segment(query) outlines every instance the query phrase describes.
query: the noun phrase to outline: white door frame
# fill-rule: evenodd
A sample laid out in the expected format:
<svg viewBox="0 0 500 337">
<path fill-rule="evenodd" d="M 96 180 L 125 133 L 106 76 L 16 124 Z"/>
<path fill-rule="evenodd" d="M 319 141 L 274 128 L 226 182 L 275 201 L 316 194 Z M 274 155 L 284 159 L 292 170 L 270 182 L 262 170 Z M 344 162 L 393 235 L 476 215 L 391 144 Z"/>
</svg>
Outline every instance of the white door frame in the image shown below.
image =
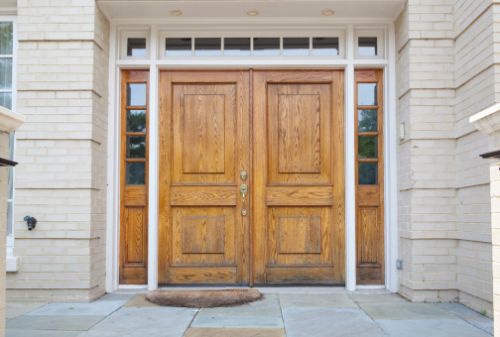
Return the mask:
<svg viewBox="0 0 500 337">
<path fill-rule="evenodd" d="M 137 68 L 150 69 L 149 114 L 149 123 L 153 126 L 158 125 L 159 113 L 158 98 L 158 74 L 161 69 L 190 68 L 196 69 L 239 68 L 332 68 L 345 69 L 345 204 L 346 290 L 353 291 L 361 287 L 356 285 L 356 231 L 355 174 L 354 71 L 358 68 L 384 68 L 384 95 L 385 99 L 384 116 L 384 166 L 385 184 L 384 188 L 385 272 L 385 288 L 392 292 L 398 291 L 398 276 L 395 262 L 398 257 L 397 206 L 397 143 L 398 145 L 396 106 L 396 54 L 395 29 L 392 21 L 379 22 L 375 24 L 378 29 L 385 28 L 385 59 L 356 59 L 354 42 L 356 29 L 367 27 L 365 23 L 345 24 L 345 58 L 325 59 L 316 59 L 312 57 L 286 57 L 264 58 L 241 57 L 237 58 L 218 57 L 163 59 L 159 58 L 159 45 L 160 29 L 164 29 L 163 25 L 140 23 L 149 28 L 149 59 L 119 60 L 120 29 L 128 24 L 122 21 L 111 22 L 110 37 L 108 132 L 107 193 L 106 292 L 112 292 L 120 288 L 145 288 L 146 286 L 125 286 L 118 283 L 119 255 L 120 171 L 120 77 L 120 69 Z M 158 177 L 159 154 L 158 129 L 150 126 L 149 133 L 149 143 L 148 252 L 148 290 L 158 289 L 158 180 L 150 177 Z"/>
</svg>

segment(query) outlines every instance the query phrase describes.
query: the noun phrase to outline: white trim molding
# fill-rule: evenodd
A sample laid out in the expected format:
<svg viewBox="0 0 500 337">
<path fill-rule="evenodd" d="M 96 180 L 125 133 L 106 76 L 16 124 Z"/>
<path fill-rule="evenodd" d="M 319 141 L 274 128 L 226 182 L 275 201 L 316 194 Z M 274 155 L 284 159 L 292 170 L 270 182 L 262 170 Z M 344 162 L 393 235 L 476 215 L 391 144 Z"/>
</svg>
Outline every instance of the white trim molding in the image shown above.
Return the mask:
<svg viewBox="0 0 500 337">
<path fill-rule="evenodd" d="M 474 115 L 469 118 L 469 122 L 473 124 L 476 128 L 484 133 L 489 134 L 493 133 L 500 130 L 500 103 L 498 103 Z"/>
<path fill-rule="evenodd" d="M 355 69 L 370 68 L 384 68 L 385 105 L 384 109 L 385 175 L 385 221 L 385 255 L 386 271 L 384 287 L 393 293 L 399 289 L 395 262 L 398 256 L 397 207 L 397 161 L 396 70 L 395 32 L 392 20 L 361 19 L 342 24 L 326 25 L 324 20 L 319 24 L 297 22 L 289 34 L 299 31 L 311 36 L 318 32 L 345 32 L 341 45 L 345 48 L 340 57 L 294 57 L 288 56 L 266 57 L 247 56 L 243 57 L 163 57 L 160 49 L 164 47 L 164 38 L 169 31 L 178 36 L 180 30 L 194 34 L 208 31 L 216 37 L 235 31 L 240 31 L 246 24 L 221 18 L 215 26 L 206 26 L 202 23 L 188 20 L 184 22 L 178 20 L 161 22 L 153 19 L 111 20 L 109 73 L 108 182 L 107 276 L 105 289 L 109 292 L 125 288 L 118 283 L 119 227 L 119 198 L 120 118 L 120 69 L 150 69 L 149 112 L 149 157 L 148 256 L 148 290 L 158 289 L 158 195 L 159 183 L 157 178 L 159 161 L 158 127 L 159 109 L 158 76 L 160 69 L 209 69 L 252 68 L 309 69 L 320 68 L 341 69 L 345 70 L 345 214 L 346 278 L 345 288 L 350 291 L 356 291 L 356 238 L 355 168 L 354 81 Z M 372 29 L 382 34 L 384 58 L 356 58 L 355 34 L 358 29 Z M 147 46 L 149 50 L 144 58 L 122 58 L 123 32 L 136 30 L 149 31 Z M 276 20 L 271 24 L 249 27 L 249 37 L 261 32 L 271 33 L 291 24 L 289 19 L 281 27 Z"/>
<path fill-rule="evenodd" d="M 13 112 L 11 110 L 4 107 L 0 106 L 0 131 L 8 133 L 13 132 L 19 128 L 25 121 L 25 120 L 24 116 L 18 114 Z"/>
</svg>

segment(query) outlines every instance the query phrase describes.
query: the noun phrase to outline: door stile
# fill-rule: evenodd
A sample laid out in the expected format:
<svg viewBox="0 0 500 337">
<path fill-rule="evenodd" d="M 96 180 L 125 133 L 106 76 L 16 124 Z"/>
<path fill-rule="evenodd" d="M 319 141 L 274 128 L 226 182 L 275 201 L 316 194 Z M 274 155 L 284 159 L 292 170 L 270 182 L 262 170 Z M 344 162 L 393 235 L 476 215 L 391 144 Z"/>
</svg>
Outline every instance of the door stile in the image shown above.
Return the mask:
<svg viewBox="0 0 500 337">
<path fill-rule="evenodd" d="M 173 141 L 171 131 L 166 137 L 161 130 L 172 130 L 172 120 L 171 116 L 172 98 L 172 76 L 170 72 L 160 72 L 159 83 L 159 98 L 160 102 L 159 107 L 159 147 L 159 163 L 160 167 L 159 174 L 159 201 L 158 242 L 158 281 L 160 284 L 167 272 L 167 265 L 169 265 L 171 260 L 171 242 L 169 236 L 169 231 L 171 231 L 171 221 L 170 217 L 171 211 L 170 204 L 171 166 L 163 164 L 166 161 L 170 161 L 172 157 L 172 143 Z"/>
</svg>

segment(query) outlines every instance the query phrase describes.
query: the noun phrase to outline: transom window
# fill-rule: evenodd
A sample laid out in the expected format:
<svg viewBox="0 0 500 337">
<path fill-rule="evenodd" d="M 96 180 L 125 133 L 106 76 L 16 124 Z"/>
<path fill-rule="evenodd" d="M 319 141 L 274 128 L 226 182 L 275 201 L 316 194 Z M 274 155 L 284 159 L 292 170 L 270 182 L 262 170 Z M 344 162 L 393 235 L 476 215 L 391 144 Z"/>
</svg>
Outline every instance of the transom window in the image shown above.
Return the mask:
<svg viewBox="0 0 500 337">
<path fill-rule="evenodd" d="M 265 57 L 291 56 L 300 57 L 308 56 L 325 57 L 340 57 L 343 53 L 341 42 L 341 37 L 333 35 L 329 36 L 291 36 L 287 37 L 279 36 L 256 36 L 252 37 L 238 36 L 211 37 L 209 36 L 198 37 L 184 36 L 164 36 L 160 42 L 160 55 L 165 58 L 198 56 L 196 57 L 211 57 L 215 56 L 238 57 L 252 56 Z M 128 37 L 121 40 L 126 44 L 123 55 L 128 58 L 147 57 L 147 43 L 145 38 Z"/>
<path fill-rule="evenodd" d="M 183 56 L 281 56 L 340 56 L 339 38 L 332 36 L 330 37 L 222 37 L 166 37 L 164 45 L 164 56 L 168 57 Z"/>
</svg>

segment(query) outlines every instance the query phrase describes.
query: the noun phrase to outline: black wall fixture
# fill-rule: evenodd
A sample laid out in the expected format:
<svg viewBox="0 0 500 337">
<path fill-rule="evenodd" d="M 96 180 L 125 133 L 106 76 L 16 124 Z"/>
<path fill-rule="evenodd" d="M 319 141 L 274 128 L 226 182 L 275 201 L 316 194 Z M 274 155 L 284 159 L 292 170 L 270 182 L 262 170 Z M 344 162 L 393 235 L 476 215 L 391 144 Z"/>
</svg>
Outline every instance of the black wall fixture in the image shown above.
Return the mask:
<svg viewBox="0 0 500 337">
<path fill-rule="evenodd" d="M 33 230 L 36 226 L 37 222 L 37 219 L 29 215 L 24 217 L 24 221 L 28 224 L 27 225 L 29 231 Z"/>
<path fill-rule="evenodd" d="M 0 157 L 0 167 L 12 167 L 17 165 L 17 162 L 16 162 L 3 158 Z"/>
</svg>

